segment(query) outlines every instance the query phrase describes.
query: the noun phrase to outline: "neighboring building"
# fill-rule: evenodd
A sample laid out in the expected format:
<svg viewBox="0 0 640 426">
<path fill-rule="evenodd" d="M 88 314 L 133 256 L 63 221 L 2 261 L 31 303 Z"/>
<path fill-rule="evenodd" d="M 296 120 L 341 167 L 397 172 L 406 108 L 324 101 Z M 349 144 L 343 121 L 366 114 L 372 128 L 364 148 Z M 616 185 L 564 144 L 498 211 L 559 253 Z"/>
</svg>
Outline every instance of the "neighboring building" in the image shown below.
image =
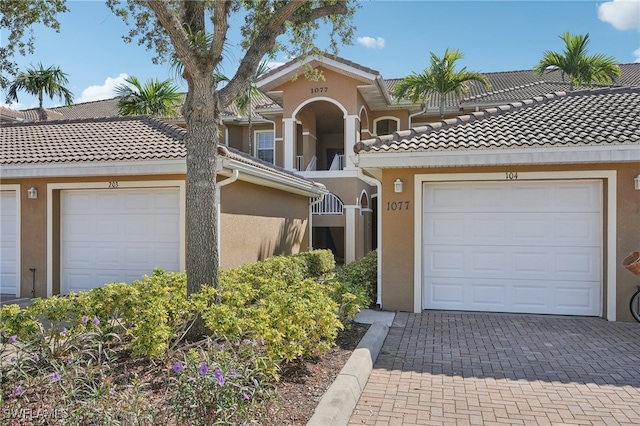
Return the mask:
<svg viewBox="0 0 640 426">
<path fill-rule="evenodd" d="M 88 289 L 110 282 L 130 282 L 152 272 L 155 267 L 176 271 L 185 270 L 185 164 L 184 129 L 147 116 L 47 121 L 32 123 L 3 123 L 0 129 L 0 293 L 29 297 L 37 297 Z M 221 146 L 218 151 L 221 267 L 226 269 L 275 255 L 306 251 L 310 244 L 310 199 L 319 199 L 328 191 L 320 185 L 228 147 Z"/>
<path fill-rule="evenodd" d="M 418 312 L 431 309 L 597 316 L 612 320 L 630 320 L 629 301 L 639 280 L 621 265 L 623 259 L 640 245 L 640 87 L 630 88 L 608 88 L 551 94 L 509 104 L 357 143 L 355 160 L 360 170 L 381 188 L 380 230 L 381 240 L 379 302 L 383 309 Z"/>
</svg>

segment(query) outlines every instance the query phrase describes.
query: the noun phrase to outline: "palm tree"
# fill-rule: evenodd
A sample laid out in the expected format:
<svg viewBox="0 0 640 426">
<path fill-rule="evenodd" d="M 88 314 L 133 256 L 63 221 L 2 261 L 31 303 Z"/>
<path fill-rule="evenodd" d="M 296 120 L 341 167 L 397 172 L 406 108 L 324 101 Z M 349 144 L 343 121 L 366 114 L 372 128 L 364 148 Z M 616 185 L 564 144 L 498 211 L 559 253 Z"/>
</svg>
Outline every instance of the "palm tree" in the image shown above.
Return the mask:
<svg viewBox="0 0 640 426">
<path fill-rule="evenodd" d="M 409 76 L 400 81 L 394 90 L 394 95 L 399 99 L 409 98 L 414 103 L 420 100 L 426 101 L 434 94 L 439 94 L 439 107 L 440 117 L 444 118 L 445 102 L 446 94 L 454 93 L 459 97 L 469 91 L 468 82 L 477 81 L 490 90 L 490 84 L 487 78 L 480 73 L 467 71 L 465 67 L 456 71 L 455 62 L 464 56 L 458 49 L 451 50 L 446 49 L 442 58 L 431 52 L 431 64 L 419 74 L 414 72 Z"/>
<path fill-rule="evenodd" d="M 248 120 L 249 153 L 253 156 L 252 147 L 252 101 L 254 97 L 260 94 L 259 90 L 255 86 L 255 81 L 270 70 L 267 60 L 262 60 L 258 66 L 255 73 L 250 77 L 248 89 L 234 102 L 240 114 L 247 114 Z M 216 73 L 216 80 L 228 82 L 230 79 L 222 74 Z"/>
<path fill-rule="evenodd" d="M 603 54 L 598 54 L 591 56 L 587 56 L 587 48 L 589 41 L 589 34 L 583 35 L 572 35 L 568 31 L 559 36 L 565 42 L 565 48 L 564 52 L 560 53 L 548 50 L 543 53 L 543 57 L 533 71 L 541 75 L 545 72 L 560 71 L 563 82 L 566 74 L 570 80 L 570 90 L 574 90 L 574 87 L 584 85 L 591 86 L 594 82 L 606 84 L 613 83 L 616 78 L 620 76 L 620 68 L 618 62 L 611 56 L 606 56 Z"/>
<path fill-rule="evenodd" d="M 9 87 L 7 98 L 8 102 L 14 101 L 18 102 L 17 91 L 23 91 L 34 96 L 38 96 L 39 104 L 39 114 L 41 120 L 46 120 L 46 114 L 43 105 L 43 98 L 45 93 L 52 101 L 55 95 L 64 100 L 67 106 L 73 104 L 73 94 L 64 85 L 68 84 L 67 75 L 61 71 L 60 67 L 51 66 L 45 69 L 41 63 L 36 67 L 31 66 L 24 72 L 19 73 L 16 78 Z"/>
<path fill-rule="evenodd" d="M 117 105 L 120 114 L 125 115 L 139 115 L 143 114 L 156 115 L 168 117 L 173 117 L 177 115 L 177 111 L 176 106 L 182 102 L 182 96 L 179 92 L 177 86 L 172 84 L 172 80 L 168 79 L 163 81 L 156 79 L 149 80 L 143 85 L 134 75 L 125 79 L 125 83 L 121 83 L 115 87 L 115 92 L 120 98 Z"/>
</svg>

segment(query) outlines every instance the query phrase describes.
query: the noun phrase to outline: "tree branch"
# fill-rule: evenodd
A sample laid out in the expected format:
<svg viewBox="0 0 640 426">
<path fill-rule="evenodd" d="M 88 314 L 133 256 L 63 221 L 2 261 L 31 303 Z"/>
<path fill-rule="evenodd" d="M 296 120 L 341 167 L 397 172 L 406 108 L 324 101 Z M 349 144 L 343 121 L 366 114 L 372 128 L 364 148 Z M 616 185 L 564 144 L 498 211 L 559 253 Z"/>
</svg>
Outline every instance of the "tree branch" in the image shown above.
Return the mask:
<svg viewBox="0 0 640 426">
<path fill-rule="evenodd" d="M 345 14 L 349 12 L 346 3 L 341 1 L 333 5 L 320 7 L 313 9 L 310 14 L 302 15 L 299 2 L 292 1 L 287 3 L 276 11 L 274 15 L 269 21 L 268 25 L 264 26 L 258 33 L 255 39 L 245 54 L 241 62 L 235 75 L 225 87 L 219 91 L 219 97 L 221 105 L 225 106 L 229 105 L 231 101 L 239 96 L 246 87 L 246 83 L 255 72 L 263 56 L 267 53 L 272 50 L 278 37 L 286 32 L 286 23 L 300 13 L 299 22 L 310 22 L 323 17 L 340 14 Z"/>
<path fill-rule="evenodd" d="M 186 30 L 182 25 L 180 21 L 172 9 L 168 1 L 164 0 L 149 0 L 148 5 L 154 12 L 158 20 L 167 33 L 174 47 L 175 52 L 185 69 L 188 73 L 194 75 L 197 68 L 197 58 L 192 49 L 192 45 Z M 185 2 L 190 4 L 190 1 Z"/>
</svg>

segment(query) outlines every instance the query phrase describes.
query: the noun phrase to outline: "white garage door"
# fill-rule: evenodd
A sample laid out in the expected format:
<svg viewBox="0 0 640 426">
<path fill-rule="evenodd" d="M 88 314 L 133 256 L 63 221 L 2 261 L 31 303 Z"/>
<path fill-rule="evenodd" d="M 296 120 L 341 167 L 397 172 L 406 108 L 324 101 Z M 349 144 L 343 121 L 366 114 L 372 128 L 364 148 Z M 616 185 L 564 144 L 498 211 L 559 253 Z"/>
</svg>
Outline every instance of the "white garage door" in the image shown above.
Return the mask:
<svg viewBox="0 0 640 426">
<path fill-rule="evenodd" d="M 112 282 L 130 282 L 150 273 L 157 267 L 170 271 L 178 271 L 180 266 L 180 231 L 179 192 L 178 188 L 152 189 L 82 190 L 66 190 L 61 192 L 61 294 L 67 294 L 72 291 L 88 290 Z"/>
<path fill-rule="evenodd" d="M 9 294 L 18 296 L 17 281 L 17 237 L 16 196 L 15 191 L 2 191 L 0 194 L 0 293 L 5 294 Z"/>
<path fill-rule="evenodd" d="M 601 314 L 601 185 L 596 181 L 538 182 L 465 182 L 424 184 L 423 249 L 423 308 L 434 309 L 555 314 L 596 316 Z"/>
</svg>

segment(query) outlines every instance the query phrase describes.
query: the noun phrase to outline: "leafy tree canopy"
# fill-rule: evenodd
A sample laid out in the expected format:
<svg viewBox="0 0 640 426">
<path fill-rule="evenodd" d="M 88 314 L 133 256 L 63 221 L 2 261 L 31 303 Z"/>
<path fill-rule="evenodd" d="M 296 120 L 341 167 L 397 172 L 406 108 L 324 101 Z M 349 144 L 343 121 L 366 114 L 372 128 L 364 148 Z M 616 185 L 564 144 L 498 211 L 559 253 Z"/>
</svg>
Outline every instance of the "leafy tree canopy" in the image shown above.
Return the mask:
<svg viewBox="0 0 640 426">
<path fill-rule="evenodd" d="M 59 32 L 60 25 L 57 19 L 57 15 L 68 11 L 65 0 L 1 0 L 0 5 L 0 31 L 7 40 L 6 44 L 0 45 L 0 87 L 5 88 L 9 85 L 10 77 L 18 74 L 17 65 L 13 60 L 16 54 L 24 55 L 34 53 L 35 43 L 33 32 L 33 25 L 40 24 Z"/>
</svg>

